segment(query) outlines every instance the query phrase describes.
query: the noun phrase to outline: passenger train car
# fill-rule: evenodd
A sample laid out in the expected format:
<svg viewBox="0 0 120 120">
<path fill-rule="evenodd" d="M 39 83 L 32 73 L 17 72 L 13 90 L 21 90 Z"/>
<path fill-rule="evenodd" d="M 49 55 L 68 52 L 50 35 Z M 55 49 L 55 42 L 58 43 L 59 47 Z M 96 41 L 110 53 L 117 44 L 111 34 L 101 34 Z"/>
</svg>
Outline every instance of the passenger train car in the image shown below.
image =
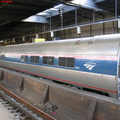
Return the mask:
<svg viewBox="0 0 120 120">
<path fill-rule="evenodd" d="M 119 98 L 120 96 L 120 89 L 119 85 L 120 85 L 119 79 L 120 75 L 119 58 L 120 50 L 120 34 L 112 34 L 110 35 L 102 35 L 93 37 L 83 38 L 70 39 L 57 41 L 48 41 L 40 43 L 34 43 L 18 45 L 14 45 L 2 47 L 0 47 L 0 66 L 6 68 L 31 74 L 45 78 L 52 79 L 52 80 L 61 82 L 75 85 L 85 90 L 94 91 L 102 93 L 115 98 Z"/>
</svg>

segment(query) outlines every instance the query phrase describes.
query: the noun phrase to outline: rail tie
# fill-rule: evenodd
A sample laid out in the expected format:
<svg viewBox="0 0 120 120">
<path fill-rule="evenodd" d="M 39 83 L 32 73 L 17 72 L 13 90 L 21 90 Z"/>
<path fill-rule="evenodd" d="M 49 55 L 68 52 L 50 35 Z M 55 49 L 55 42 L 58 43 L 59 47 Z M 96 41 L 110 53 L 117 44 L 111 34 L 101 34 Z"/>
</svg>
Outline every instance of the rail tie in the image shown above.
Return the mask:
<svg viewBox="0 0 120 120">
<path fill-rule="evenodd" d="M 42 111 L 36 107 L 32 105 L 15 94 L 4 87 L 0 85 L 0 91 L 1 89 L 0 94 L 4 97 L 10 102 L 14 104 L 16 105 L 14 106 L 16 106 L 23 111 L 29 116 L 32 118 L 34 118 L 34 120 L 44 120 L 42 119 L 49 120 L 56 120 L 56 119 Z M 31 112 L 34 111 L 35 113 L 35 114 Z M 38 115 L 40 116 L 42 117 L 38 117 Z"/>
</svg>

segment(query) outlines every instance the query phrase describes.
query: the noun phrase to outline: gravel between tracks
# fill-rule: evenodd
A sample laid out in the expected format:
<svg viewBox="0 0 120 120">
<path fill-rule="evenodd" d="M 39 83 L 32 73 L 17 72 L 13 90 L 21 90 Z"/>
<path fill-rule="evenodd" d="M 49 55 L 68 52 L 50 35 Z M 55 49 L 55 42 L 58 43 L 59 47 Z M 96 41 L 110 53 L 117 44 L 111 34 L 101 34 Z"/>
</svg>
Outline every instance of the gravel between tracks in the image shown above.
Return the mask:
<svg viewBox="0 0 120 120">
<path fill-rule="evenodd" d="M 14 113 L 11 113 L 10 110 L 7 109 L 7 107 L 5 107 L 2 103 L 0 98 L 0 120 L 18 120 Z"/>
</svg>

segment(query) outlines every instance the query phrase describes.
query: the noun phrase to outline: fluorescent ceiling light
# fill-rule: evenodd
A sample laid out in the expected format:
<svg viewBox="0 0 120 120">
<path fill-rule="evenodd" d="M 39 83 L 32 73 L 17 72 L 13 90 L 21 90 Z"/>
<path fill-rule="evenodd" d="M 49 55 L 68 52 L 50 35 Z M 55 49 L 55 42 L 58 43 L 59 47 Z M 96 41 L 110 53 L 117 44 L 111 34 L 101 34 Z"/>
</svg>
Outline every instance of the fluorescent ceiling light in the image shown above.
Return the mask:
<svg viewBox="0 0 120 120">
<path fill-rule="evenodd" d="M 83 5 L 88 1 L 86 0 L 72 0 L 71 3 L 76 4 Z"/>
<path fill-rule="evenodd" d="M 52 11 L 56 11 L 59 12 L 57 11 L 65 5 L 61 4 L 58 4 L 60 5 L 57 5 L 52 8 L 45 10 L 42 12 L 37 13 L 36 15 L 43 15 L 44 13 L 48 13 L 45 15 L 48 15 L 49 13 L 49 16 Z"/>
</svg>

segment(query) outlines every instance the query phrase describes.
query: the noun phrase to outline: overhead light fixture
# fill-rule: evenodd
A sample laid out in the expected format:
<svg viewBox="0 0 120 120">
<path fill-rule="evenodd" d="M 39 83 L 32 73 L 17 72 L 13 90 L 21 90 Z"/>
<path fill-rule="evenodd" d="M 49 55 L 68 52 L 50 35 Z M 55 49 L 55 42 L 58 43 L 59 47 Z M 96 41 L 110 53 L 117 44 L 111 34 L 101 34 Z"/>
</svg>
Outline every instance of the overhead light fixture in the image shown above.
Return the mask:
<svg viewBox="0 0 120 120">
<path fill-rule="evenodd" d="M 118 19 L 118 28 L 120 28 L 120 19 Z"/>
<path fill-rule="evenodd" d="M 37 37 L 35 38 L 39 38 L 39 35 L 38 34 L 34 35 Z"/>
<path fill-rule="evenodd" d="M 58 8 L 63 6 L 63 4 L 59 4 L 59 5 L 54 6 L 54 8 Z"/>
<path fill-rule="evenodd" d="M 86 8 L 87 9 L 91 9 L 97 11 L 105 11 L 99 8 L 98 7 L 96 4 L 95 0 L 62 0 L 60 1 L 64 1 L 66 4 L 75 6 L 80 7 Z M 102 0 L 102 1 L 103 1 L 104 0 Z"/>
<path fill-rule="evenodd" d="M 54 37 L 54 33 L 55 32 L 51 31 L 51 37 Z"/>
<path fill-rule="evenodd" d="M 0 41 L 1 42 L 3 42 L 3 40 Z"/>
<path fill-rule="evenodd" d="M 81 34 L 81 30 L 80 26 L 77 26 L 77 33 L 80 34 Z"/>
<path fill-rule="evenodd" d="M 86 0 L 72 0 L 71 3 L 81 5 L 86 5 L 84 4 L 88 1 Z"/>
<path fill-rule="evenodd" d="M 23 41 L 25 41 L 25 37 L 24 36 L 22 37 Z"/>
</svg>

